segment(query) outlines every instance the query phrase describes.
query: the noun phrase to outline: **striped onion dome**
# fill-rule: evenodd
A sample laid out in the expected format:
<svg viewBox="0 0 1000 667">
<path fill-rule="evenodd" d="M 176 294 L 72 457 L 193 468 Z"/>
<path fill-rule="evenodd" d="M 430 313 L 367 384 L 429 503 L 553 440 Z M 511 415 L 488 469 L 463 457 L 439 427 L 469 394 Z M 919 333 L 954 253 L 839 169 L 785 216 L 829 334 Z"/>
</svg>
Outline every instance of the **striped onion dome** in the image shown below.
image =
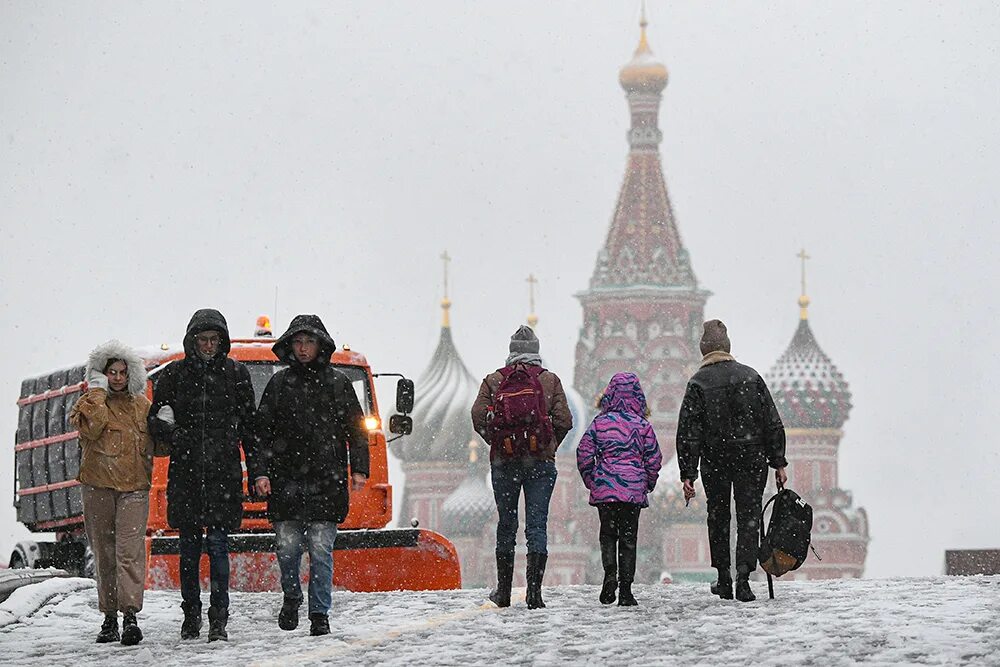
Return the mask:
<svg viewBox="0 0 1000 667">
<path fill-rule="evenodd" d="M 848 418 L 851 407 L 851 396 L 847 382 L 828 356 L 820 348 L 811 330 L 803 308 L 803 316 L 789 346 L 766 375 L 766 379 L 785 426 L 789 428 L 840 428 Z"/>
<path fill-rule="evenodd" d="M 489 462 L 485 446 L 481 446 L 478 439 L 469 442 L 469 459 L 467 476 L 444 501 L 441 510 L 442 521 L 441 530 L 448 537 L 477 536 L 482 534 L 484 526 L 496 510 L 494 495 L 486 478 Z"/>
<path fill-rule="evenodd" d="M 393 451 L 402 461 L 426 461 L 462 463 L 468 459 L 468 441 L 478 437 L 472 427 L 470 410 L 478 392 L 479 384 L 466 368 L 454 344 L 450 326 L 442 326 L 439 342 L 429 365 L 416 382 L 413 416 L 413 434 L 393 442 Z"/>
</svg>

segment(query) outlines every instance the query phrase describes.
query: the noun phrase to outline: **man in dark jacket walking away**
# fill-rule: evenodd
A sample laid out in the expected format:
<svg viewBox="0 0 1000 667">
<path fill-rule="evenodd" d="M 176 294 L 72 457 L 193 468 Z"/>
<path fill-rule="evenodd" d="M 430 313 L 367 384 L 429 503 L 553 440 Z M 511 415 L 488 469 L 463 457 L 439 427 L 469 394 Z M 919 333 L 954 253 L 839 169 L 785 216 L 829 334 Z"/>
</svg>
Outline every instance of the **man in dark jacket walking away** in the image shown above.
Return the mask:
<svg viewBox="0 0 1000 667">
<path fill-rule="evenodd" d="M 471 412 L 474 429 L 490 444 L 491 478 L 499 516 L 496 543 L 497 588 L 489 596 L 498 607 L 509 607 L 513 574 L 520 493 L 523 489 L 525 500 L 525 535 L 527 543 L 526 600 L 529 609 L 544 608 L 541 586 L 547 559 L 547 520 L 549 504 L 556 480 L 555 451 L 572 427 L 572 415 L 559 377 L 542 367 L 538 340 L 531 328 L 522 325 L 512 336 L 505 366 L 484 378 Z"/>
<path fill-rule="evenodd" d="M 302 597 L 300 570 L 303 549 L 308 547 L 310 567 L 308 608 L 312 635 L 328 635 L 333 569 L 333 551 L 338 525 L 349 512 L 348 457 L 350 462 L 350 489 L 361 491 L 369 475 L 368 434 L 364 427 L 364 413 L 350 379 L 329 364 L 336 345 L 318 316 L 299 314 L 272 348 L 276 356 L 289 366 L 272 376 L 265 389 L 257 415 L 256 440 L 248 458 L 248 470 L 260 495 L 269 496 L 268 511 L 275 530 L 284 601 L 277 621 L 283 631 L 297 628 Z"/>
<path fill-rule="evenodd" d="M 209 555 L 210 577 L 209 641 L 227 639 L 229 568 L 228 533 L 238 528 L 242 520 L 243 487 L 240 448 L 250 446 L 255 410 L 251 378 L 245 366 L 227 356 L 231 346 L 226 319 L 215 309 L 202 309 L 193 314 L 184 337 L 185 358 L 167 366 L 155 376 L 153 400 L 148 419 L 150 429 L 155 441 L 169 444 L 170 452 L 167 493 L 169 525 L 179 530 L 180 574 L 184 619 L 181 630 L 182 639 L 198 638 L 202 624 L 199 567 L 204 544 Z"/>
<path fill-rule="evenodd" d="M 759 540 L 759 514 L 769 466 L 775 469 L 776 482 L 780 488 L 786 482 L 785 435 L 781 420 L 765 382 L 755 370 L 738 362 L 730 355 L 731 345 L 725 325 L 718 319 L 705 322 L 700 348 L 704 356 L 700 368 L 689 381 L 680 411 L 676 442 L 677 456 L 685 499 L 695 496 L 694 484 L 700 466 L 707 500 L 709 537 L 712 566 L 718 570 L 718 581 L 710 587 L 713 593 L 724 599 L 733 599 L 730 550 L 730 502 L 735 499 L 737 519 L 736 567 L 737 571 L 736 598 L 744 603 L 756 599 L 749 584 L 749 574 L 756 569 Z"/>
</svg>

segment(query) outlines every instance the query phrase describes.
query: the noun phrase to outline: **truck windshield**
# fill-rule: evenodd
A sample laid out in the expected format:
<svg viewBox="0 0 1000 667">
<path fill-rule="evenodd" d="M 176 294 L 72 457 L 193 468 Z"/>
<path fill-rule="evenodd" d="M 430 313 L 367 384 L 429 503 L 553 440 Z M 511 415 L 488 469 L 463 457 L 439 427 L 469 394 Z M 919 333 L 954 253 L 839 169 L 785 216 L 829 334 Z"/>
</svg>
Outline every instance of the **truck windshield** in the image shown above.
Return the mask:
<svg viewBox="0 0 1000 667">
<path fill-rule="evenodd" d="M 334 368 L 344 374 L 350 380 L 357 395 L 363 411 L 367 415 L 371 415 L 373 411 L 372 407 L 371 392 L 366 372 L 363 368 L 333 364 Z M 274 374 L 288 365 L 269 362 L 243 362 L 250 374 L 255 396 L 255 401 L 258 406 L 267 383 Z"/>
</svg>

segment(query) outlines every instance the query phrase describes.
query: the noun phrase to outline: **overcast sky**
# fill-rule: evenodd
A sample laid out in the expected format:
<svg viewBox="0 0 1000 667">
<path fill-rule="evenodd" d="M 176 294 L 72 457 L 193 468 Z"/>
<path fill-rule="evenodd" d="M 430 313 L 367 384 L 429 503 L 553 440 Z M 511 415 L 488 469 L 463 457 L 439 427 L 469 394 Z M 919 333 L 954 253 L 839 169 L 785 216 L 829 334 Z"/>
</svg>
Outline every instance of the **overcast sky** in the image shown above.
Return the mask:
<svg viewBox="0 0 1000 667">
<path fill-rule="evenodd" d="M 581 310 L 573 294 L 585 288 L 610 221 L 626 162 L 628 113 L 616 74 L 637 46 L 636 2 L 432 2 L 325 3 L 0 3 L 0 334 L 9 347 L 0 360 L 1 498 L 11 499 L 16 400 L 21 378 L 82 361 L 93 346 L 113 336 L 138 346 L 179 340 L 194 309 L 215 306 L 227 316 L 234 335 L 250 335 L 256 315 L 276 312 L 279 329 L 297 312 L 317 312 L 339 341 L 365 353 L 375 368 L 420 375 L 438 338 L 442 250 L 452 254 L 452 319 L 456 342 L 471 372 L 480 377 L 503 363 L 508 337 L 528 312 L 526 275 L 536 273 L 542 352 L 554 370 L 571 379 Z M 1000 155 L 1000 6 L 990 2 L 651 2 L 649 43 L 671 72 L 660 115 L 663 166 L 681 233 L 702 286 L 712 291 L 705 314 L 728 322 L 735 356 L 765 372 L 788 345 L 798 320 L 799 248 L 808 249 L 811 324 L 820 343 L 849 380 L 855 403 L 840 450 L 840 483 L 871 516 L 868 576 L 939 574 L 946 547 L 1000 547 L 997 357 L 993 337 L 1000 311 L 996 255 Z M 0 503 L 0 563 L 23 533 L 5 499 Z"/>
</svg>

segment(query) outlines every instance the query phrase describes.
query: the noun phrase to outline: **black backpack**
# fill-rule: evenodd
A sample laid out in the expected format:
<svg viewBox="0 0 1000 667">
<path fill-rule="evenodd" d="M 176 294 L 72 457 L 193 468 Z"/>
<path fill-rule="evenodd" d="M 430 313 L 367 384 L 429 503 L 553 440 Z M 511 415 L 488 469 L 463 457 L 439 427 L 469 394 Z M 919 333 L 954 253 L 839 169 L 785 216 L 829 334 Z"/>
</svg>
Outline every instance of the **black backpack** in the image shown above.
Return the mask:
<svg viewBox="0 0 1000 667">
<path fill-rule="evenodd" d="M 791 489 L 780 489 L 764 506 L 761 512 L 760 523 L 761 536 L 758 557 L 761 567 L 767 574 L 770 598 L 774 598 L 772 576 L 779 577 L 788 572 L 799 568 L 805 560 L 811 547 L 810 543 L 813 518 L 812 507 Z M 773 502 L 774 506 L 765 532 L 764 515 L 768 507 Z"/>
</svg>

